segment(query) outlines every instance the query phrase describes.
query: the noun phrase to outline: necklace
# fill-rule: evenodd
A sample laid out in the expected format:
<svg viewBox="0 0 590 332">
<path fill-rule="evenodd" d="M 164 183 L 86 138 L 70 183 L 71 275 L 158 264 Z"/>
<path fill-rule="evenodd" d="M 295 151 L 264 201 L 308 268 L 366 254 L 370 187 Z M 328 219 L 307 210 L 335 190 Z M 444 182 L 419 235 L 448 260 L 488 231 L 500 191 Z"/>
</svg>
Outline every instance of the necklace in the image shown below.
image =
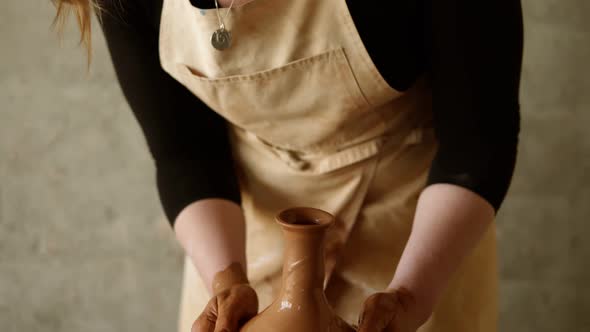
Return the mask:
<svg viewBox="0 0 590 332">
<path fill-rule="evenodd" d="M 215 0 L 215 2 L 219 24 L 219 28 L 212 33 L 211 39 L 211 43 L 214 48 L 221 51 L 226 49 L 231 46 L 231 41 L 232 37 L 231 32 L 225 28 L 225 24 L 224 22 L 231 10 L 235 0 L 232 0 L 230 5 L 224 18 L 222 20 L 220 13 L 219 5 L 218 4 L 218 0 Z"/>
</svg>

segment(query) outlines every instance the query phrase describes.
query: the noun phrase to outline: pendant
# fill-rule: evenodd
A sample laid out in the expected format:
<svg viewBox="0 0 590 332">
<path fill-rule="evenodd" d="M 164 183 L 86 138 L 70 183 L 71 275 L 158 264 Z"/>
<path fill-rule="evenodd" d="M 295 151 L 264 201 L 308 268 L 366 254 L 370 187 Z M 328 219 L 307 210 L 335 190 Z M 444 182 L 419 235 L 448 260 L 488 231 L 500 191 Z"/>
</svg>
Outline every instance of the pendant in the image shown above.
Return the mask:
<svg viewBox="0 0 590 332">
<path fill-rule="evenodd" d="M 211 43 L 214 48 L 221 51 L 226 49 L 230 47 L 231 45 L 231 31 L 227 30 L 222 26 L 213 33 L 211 37 Z"/>
</svg>

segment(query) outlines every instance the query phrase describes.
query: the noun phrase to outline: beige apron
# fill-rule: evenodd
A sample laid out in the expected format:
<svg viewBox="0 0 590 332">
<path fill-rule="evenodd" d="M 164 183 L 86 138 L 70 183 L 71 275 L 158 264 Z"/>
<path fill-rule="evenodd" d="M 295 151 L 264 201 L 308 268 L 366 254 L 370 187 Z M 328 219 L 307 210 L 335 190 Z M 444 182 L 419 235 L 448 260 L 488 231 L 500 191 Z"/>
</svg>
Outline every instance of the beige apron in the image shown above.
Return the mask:
<svg viewBox="0 0 590 332">
<path fill-rule="evenodd" d="M 282 261 L 282 235 L 273 218 L 280 209 L 295 206 L 313 206 L 337 215 L 337 222 L 329 231 L 326 247 L 327 272 L 326 291 L 330 302 L 343 318 L 354 324 L 365 297 L 388 286 L 409 235 L 418 197 L 423 187 L 437 145 L 431 130 L 430 90 L 422 78 L 408 91 L 401 93 L 391 88 L 377 70 L 363 44 L 344 0 L 254 0 L 233 9 L 225 23 L 234 36 L 232 48 L 219 52 L 210 45 L 211 33 L 219 26 L 215 9 L 197 9 L 187 0 L 164 0 L 160 36 L 160 55 L 163 68 L 230 123 L 233 149 L 238 168 L 247 230 L 248 275 L 259 296 L 261 310 L 269 304 L 277 290 Z M 496 332 L 496 261 L 495 230 L 492 226 L 473 254 L 468 258 L 455 276 L 431 318 L 420 332 Z M 210 298 L 191 261 L 186 259 L 179 331 L 187 332 Z"/>
</svg>

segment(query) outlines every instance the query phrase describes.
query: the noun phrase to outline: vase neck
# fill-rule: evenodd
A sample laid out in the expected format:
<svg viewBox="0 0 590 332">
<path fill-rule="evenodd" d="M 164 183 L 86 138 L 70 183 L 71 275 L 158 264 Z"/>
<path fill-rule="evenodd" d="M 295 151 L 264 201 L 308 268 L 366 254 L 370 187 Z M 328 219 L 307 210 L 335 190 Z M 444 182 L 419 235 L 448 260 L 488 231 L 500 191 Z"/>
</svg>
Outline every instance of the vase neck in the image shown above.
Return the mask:
<svg viewBox="0 0 590 332">
<path fill-rule="evenodd" d="M 282 291 L 283 295 L 303 292 L 317 290 L 323 293 L 323 286 L 325 274 L 323 251 L 323 245 L 325 234 L 325 229 L 313 229 L 309 230 L 303 229 L 300 230 L 284 229 L 285 249 L 282 279 Z"/>
</svg>

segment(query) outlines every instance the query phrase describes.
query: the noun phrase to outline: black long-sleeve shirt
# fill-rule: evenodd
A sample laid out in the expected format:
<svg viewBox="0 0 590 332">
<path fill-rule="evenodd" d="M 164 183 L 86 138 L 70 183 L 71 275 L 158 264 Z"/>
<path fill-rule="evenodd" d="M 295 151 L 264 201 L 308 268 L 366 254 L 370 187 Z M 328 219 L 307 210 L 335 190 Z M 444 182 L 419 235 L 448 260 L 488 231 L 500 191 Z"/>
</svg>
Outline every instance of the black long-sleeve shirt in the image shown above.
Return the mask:
<svg viewBox="0 0 590 332">
<path fill-rule="evenodd" d="M 483 197 L 497 210 L 504 199 L 513 174 L 516 158 L 520 119 L 519 108 L 519 90 L 523 43 L 521 0 L 498 0 L 483 2 L 464 0 L 396 0 L 373 3 L 362 1 L 346 0 L 359 34 L 377 68 L 391 87 L 400 91 L 408 90 L 420 75 L 427 73 L 432 85 L 434 124 L 439 146 L 428 177 L 428 184 L 449 183 L 464 187 Z M 237 180 L 233 170 L 225 121 L 162 69 L 159 62 L 158 39 L 162 0 L 102 0 L 101 24 L 120 85 L 143 132 L 156 165 L 158 190 L 165 213 L 172 224 L 181 210 L 195 200 L 215 197 L 240 202 Z M 200 8 L 214 8 L 214 0 L 185 0 Z"/>
</svg>

